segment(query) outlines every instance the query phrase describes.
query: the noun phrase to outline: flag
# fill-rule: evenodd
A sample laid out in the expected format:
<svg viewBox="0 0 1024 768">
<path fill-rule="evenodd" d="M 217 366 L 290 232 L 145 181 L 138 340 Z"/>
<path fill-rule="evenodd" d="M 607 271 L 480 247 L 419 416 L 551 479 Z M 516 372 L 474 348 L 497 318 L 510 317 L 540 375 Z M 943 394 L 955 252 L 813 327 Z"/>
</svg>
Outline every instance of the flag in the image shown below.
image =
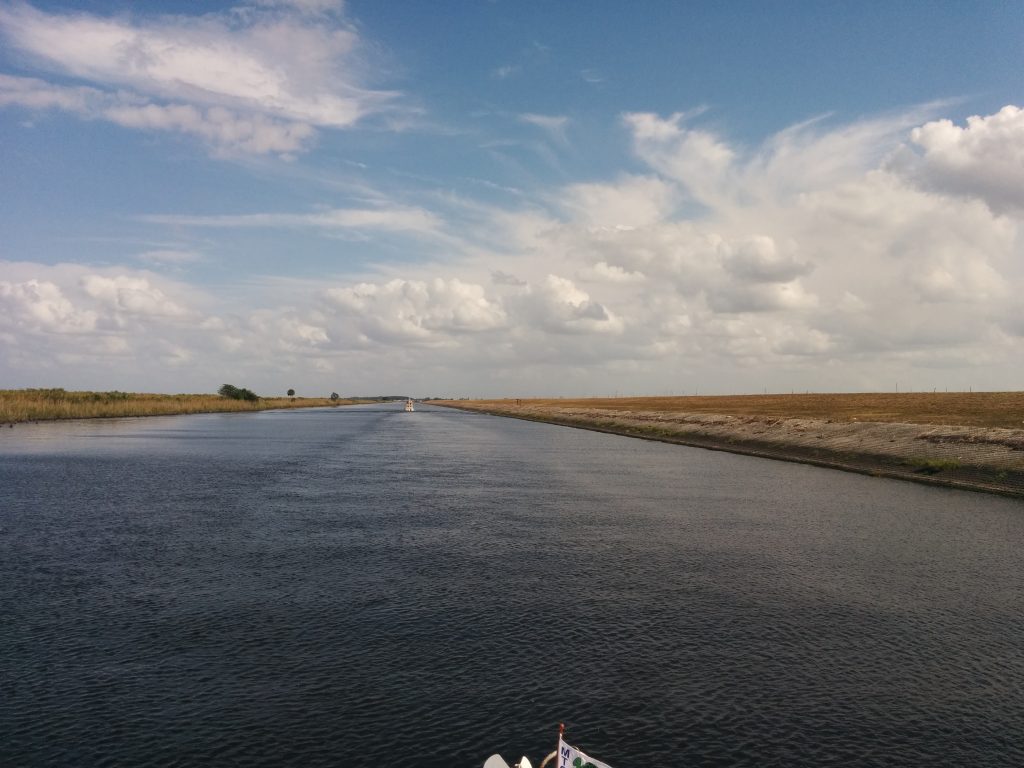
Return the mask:
<svg viewBox="0 0 1024 768">
<path fill-rule="evenodd" d="M 567 744 L 560 736 L 557 768 L 611 768 L 611 766 L 589 757 L 577 748 Z"/>
</svg>

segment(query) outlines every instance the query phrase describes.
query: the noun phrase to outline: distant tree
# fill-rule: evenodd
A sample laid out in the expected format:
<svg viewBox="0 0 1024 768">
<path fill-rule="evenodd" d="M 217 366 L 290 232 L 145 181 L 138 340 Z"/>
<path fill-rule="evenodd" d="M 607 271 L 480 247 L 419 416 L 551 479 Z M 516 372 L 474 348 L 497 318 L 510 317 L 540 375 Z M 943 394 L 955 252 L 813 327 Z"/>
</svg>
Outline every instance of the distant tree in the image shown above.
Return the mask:
<svg viewBox="0 0 1024 768">
<path fill-rule="evenodd" d="M 333 401 L 337 401 L 340 397 L 338 393 L 336 392 L 332 392 L 329 398 Z"/>
<path fill-rule="evenodd" d="M 290 397 L 294 397 L 295 395 L 295 390 L 293 389 L 288 389 L 286 394 Z"/>
</svg>

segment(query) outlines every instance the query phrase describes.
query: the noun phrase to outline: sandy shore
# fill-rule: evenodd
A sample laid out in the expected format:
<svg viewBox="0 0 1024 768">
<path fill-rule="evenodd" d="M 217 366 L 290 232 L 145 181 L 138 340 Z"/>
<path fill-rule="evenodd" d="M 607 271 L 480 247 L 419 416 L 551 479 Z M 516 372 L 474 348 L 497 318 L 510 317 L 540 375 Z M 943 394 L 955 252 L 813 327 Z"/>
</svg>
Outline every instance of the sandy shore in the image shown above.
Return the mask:
<svg viewBox="0 0 1024 768">
<path fill-rule="evenodd" d="M 541 405 L 512 401 L 464 401 L 437 403 L 461 409 L 532 420 L 723 451 L 803 463 L 878 476 L 1024 498 L 1024 429 L 839 420 L 751 415 L 720 414 L 578 406 Z"/>
</svg>

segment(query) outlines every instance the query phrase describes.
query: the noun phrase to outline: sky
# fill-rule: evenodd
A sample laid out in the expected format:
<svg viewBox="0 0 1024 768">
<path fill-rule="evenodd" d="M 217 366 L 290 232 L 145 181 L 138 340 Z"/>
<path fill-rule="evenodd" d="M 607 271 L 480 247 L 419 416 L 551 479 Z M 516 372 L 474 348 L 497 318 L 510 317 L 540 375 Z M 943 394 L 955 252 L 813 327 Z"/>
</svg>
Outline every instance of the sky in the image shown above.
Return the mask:
<svg viewBox="0 0 1024 768">
<path fill-rule="evenodd" d="M 294 387 L 300 395 L 395 393 L 455 397 L 656 395 L 824 391 L 1020 390 L 1024 382 L 1024 15 L 1014 2 L 680 2 L 321 0 L 0 2 L 0 386 L 209 393 L 228 382 L 270 396 Z"/>
</svg>

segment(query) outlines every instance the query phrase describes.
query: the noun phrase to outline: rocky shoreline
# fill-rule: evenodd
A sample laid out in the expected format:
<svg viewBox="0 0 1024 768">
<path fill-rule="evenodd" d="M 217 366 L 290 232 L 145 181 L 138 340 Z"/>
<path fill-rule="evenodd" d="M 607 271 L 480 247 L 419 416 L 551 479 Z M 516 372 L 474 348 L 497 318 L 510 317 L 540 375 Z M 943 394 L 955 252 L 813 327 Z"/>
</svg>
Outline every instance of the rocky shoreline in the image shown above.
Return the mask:
<svg viewBox="0 0 1024 768">
<path fill-rule="evenodd" d="M 549 423 L 690 446 L 808 464 L 881 477 L 895 478 L 934 485 L 1024 498 L 1024 430 L 981 427 L 872 422 L 658 411 L 621 410 L 600 408 L 517 405 L 514 401 L 480 404 L 464 401 L 444 403 L 458 409 Z"/>
</svg>

